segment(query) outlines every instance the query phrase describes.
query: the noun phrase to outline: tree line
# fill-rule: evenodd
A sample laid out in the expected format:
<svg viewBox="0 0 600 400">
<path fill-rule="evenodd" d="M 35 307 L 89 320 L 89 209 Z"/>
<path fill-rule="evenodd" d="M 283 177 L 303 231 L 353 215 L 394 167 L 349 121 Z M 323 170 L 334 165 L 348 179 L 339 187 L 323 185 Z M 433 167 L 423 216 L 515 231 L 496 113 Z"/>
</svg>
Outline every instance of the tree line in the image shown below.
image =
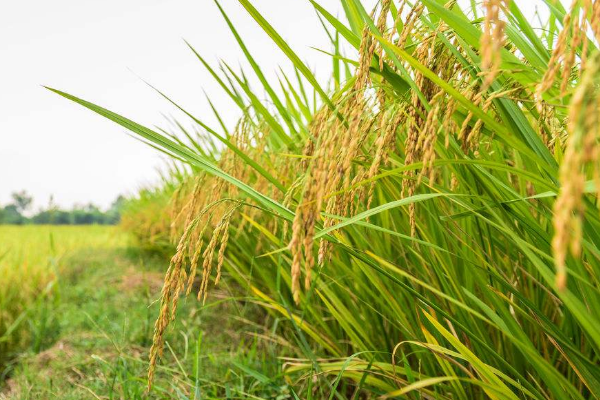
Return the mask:
<svg viewBox="0 0 600 400">
<path fill-rule="evenodd" d="M 10 203 L 4 206 L 0 206 L 0 224 L 11 224 L 22 225 L 26 224 L 63 225 L 89 225 L 93 224 L 106 225 L 112 225 L 117 224 L 120 220 L 120 212 L 125 201 L 124 196 L 119 196 L 112 204 L 108 210 L 104 211 L 92 203 L 85 205 L 79 205 L 69 209 L 63 209 L 54 204 L 52 197 L 48 206 L 39 210 L 31 216 L 27 216 L 28 212 L 31 208 L 34 199 L 25 191 L 12 193 Z"/>
</svg>

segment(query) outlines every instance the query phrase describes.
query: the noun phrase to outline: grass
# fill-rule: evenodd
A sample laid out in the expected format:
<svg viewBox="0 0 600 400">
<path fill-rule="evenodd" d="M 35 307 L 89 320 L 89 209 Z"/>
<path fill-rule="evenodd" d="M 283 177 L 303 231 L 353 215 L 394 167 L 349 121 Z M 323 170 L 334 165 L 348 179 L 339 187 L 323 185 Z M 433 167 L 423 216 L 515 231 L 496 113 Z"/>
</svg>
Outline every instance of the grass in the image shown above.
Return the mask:
<svg viewBox="0 0 600 400">
<path fill-rule="evenodd" d="M 96 226 L 92 227 L 40 226 L 0 226 L 0 242 L 2 246 L 0 257 L 0 273 L 3 278 L 0 287 L 0 363 L 5 362 L 23 349 L 30 347 L 39 352 L 48 342 L 46 336 L 52 336 L 51 310 L 60 297 L 59 282 L 63 266 L 63 258 L 71 252 L 91 247 L 97 248 L 112 247 L 122 244 L 125 235 L 117 234 L 116 228 Z"/>
<path fill-rule="evenodd" d="M 50 90 L 120 124 L 190 168 L 169 203 L 169 232 L 176 250 L 166 276 L 151 352 L 150 379 L 160 369 L 171 321 L 190 321 L 180 305 L 183 293 L 197 292 L 200 299 L 211 300 L 211 285 L 235 281 L 251 303 L 259 304 L 273 318 L 270 331 L 290 347 L 284 370 L 297 396 L 308 398 L 373 397 L 423 399 L 595 399 L 600 391 L 600 318 L 598 182 L 600 157 L 600 54 L 600 3 L 581 0 L 567 10 L 559 2 L 543 1 L 550 17 L 534 27 L 515 1 L 486 0 L 483 5 L 427 0 L 410 4 L 382 1 L 372 14 L 359 0 L 342 0 L 345 14 L 340 20 L 316 2 L 312 2 L 330 38 L 326 51 L 332 55 L 331 80 L 321 83 L 249 0 L 238 1 L 290 60 L 290 73 L 280 72 L 278 82 L 268 81 L 223 8 L 219 6 L 252 71 L 237 71 L 222 62 L 219 69 L 209 65 L 195 49 L 191 49 L 244 114 L 234 131 L 217 130 L 184 109 L 200 134 L 157 132 L 94 104 L 55 89 Z"/>
<path fill-rule="evenodd" d="M 147 354 L 152 341 L 153 320 L 159 308 L 156 299 L 162 285 L 165 262 L 162 257 L 150 256 L 129 244 L 128 235 L 111 227 L 46 227 L 1 227 L 2 236 L 11 237 L 13 251 L 27 253 L 35 248 L 38 263 L 54 254 L 60 254 L 58 261 L 59 268 L 52 296 L 43 298 L 22 324 L 30 328 L 44 324 L 45 330 L 30 330 L 27 346 L 9 347 L 13 356 L 3 367 L 3 379 L 0 385 L 0 399 L 18 400 L 59 398 L 64 399 L 98 398 L 115 399 L 157 399 L 188 398 L 182 393 L 193 393 L 189 398 L 222 398 L 226 392 L 231 397 L 257 396 L 286 398 L 290 391 L 280 372 L 281 362 L 266 355 L 280 352 L 279 346 L 264 338 L 269 336 L 260 324 L 249 326 L 245 321 L 266 318 L 256 306 L 242 304 L 232 298 L 231 289 L 221 290 L 216 301 L 201 307 L 195 302 L 187 302 L 179 309 L 186 319 L 176 322 L 166 339 L 168 343 L 164 364 L 157 370 L 155 386 L 150 394 L 146 394 Z M 54 239 L 54 253 L 42 242 L 51 232 Z M 38 336 L 42 338 L 40 346 L 33 344 Z M 40 309 L 46 303 L 43 317 Z M 18 343 L 12 340 L 7 343 L 14 346 Z M 26 289 L 26 283 L 18 286 Z"/>
</svg>

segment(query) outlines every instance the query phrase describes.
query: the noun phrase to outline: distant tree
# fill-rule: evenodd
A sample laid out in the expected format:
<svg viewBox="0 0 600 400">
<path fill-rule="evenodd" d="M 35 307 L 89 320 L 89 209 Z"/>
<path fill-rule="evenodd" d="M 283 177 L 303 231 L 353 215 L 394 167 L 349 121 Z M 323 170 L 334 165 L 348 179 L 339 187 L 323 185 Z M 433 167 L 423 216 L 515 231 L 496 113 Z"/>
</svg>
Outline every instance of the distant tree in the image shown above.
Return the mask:
<svg viewBox="0 0 600 400">
<path fill-rule="evenodd" d="M 26 217 L 22 214 L 31 207 L 32 199 L 25 191 L 12 193 L 12 203 L 4 207 L 0 207 L 0 224 L 23 224 L 27 223 L 40 224 L 63 225 L 84 225 L 97 224 L 101 225 L 116 224 L 120 221 L 120 212 L 127 199 L 120 195 L 112 204 L 110 208 L 104 212 L 95 205 L 91 203 L 81 206 L 76 206 L 69 210 L 60 209 L 56 204 L 52 195 L 46 209 L 42 209 L 30 218 Z"/>
<path fill-rule="evenodd" d="M 118 224 L 120 221 L 120 215 L 123 208 L 127 200 L 123 195 L 119 195 L 112 204 L 108 211 L 106 212 L 105 217 L 105 223 L 110 224 Z"/>
<path fill-rule="evenodd" d="M 58 209 L 56 209 L 52 211 L 51 219 L 51 223 L 55 225 L 68 225 L 72 224 L 72 217 L 71 212 Z"/>
<path fill-rule="evenodd" d="M 0 214 L 0 222 L 3 224 L 15 224 L 20 225 L 26 223 L 27 219 L 20 213 L 18 207 L 14 204 L 10 204 L 3 208 Z"/>
<path fill-rule="evenodd" d="M 13 205 L 15 205 L 19 213 L 22 214 L 29 209 L 33 201 L 32 197 L 24 190 L 12 193 Z"/>
<path fill-rule="evenodd" d="M 53 211 L 49 210 L 43 210 L 31 217 L 31 222 L 34 224 L 38 224 L 45 225 L 52 224 L 53 220 Z"/>
<path fill-rule="evenodd" d="M 9 204 L 3 208 L 0 208 L 0 223 L 5 224 L 23 224 L 28 222 L 28 219 L 22 214 L 29 209 L 32 203 L 32 199 L 25 190 L 20 192 L 16 192 L 11 195 L 12 199 L 12 203 Z"/>
</svg>

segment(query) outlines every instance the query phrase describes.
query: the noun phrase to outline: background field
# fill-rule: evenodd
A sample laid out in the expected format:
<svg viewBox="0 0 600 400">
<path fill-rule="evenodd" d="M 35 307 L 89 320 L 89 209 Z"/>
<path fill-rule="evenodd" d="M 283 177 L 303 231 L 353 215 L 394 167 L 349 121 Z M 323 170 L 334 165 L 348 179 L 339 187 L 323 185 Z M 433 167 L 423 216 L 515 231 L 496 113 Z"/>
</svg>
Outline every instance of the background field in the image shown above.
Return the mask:
<svg viewBox="0 0 600 400">
<path fill-rule="evenodd" d="M 64 271 L 64 260 L 67 255 L 77 251 L 89 248 L 108 249 L 123 246 L 124 236 L 115 227 L 101 227 L 97 226 L 85 227 L 24 226 L 1 225 L 0 230 L 0 274 L 1 278 L 0 290 L 0 358 L 7 359 L 12 353 L 30 345 L 36 350 L 40 349 L 47 333 L 46 321 L 40 321 L 59 298 L 60 277 Z"/>
<path fill-rule="evenodd" d="M 72 227 L 30 226 L 0 226 L 0 240 L 3 257 L 0 266 L 0 355 L 0 399 L 79 399 L 90 398 L 135 399 L 145 398 L 148 352 L 152 339 L 153 324 L 158 311 L 158 300 L 166 266 L 165 258 L 143 254 L 135 247 L 129 246 L 130 241 L 127 234 L 115 227 L 95 226 Z M 255 307 L 236 308 L 227 298 L 232 297 L 223 290 L 219 300 L 204 307 L 193 301 L 182 305 L 181 311 L 186 317 L 186 322 L 178 322 L 168 336 L 169 349 L 165 355 L 165 363 L 157 372 L 157 383 L 149 398 L 176 398 L 178 394 L 196 392 L 204 396 L 227 391 L 236 395 L 256 393 L 285 392 L 286 384 L 279 375 L 280 366 L 276 358 L 265 360 L 266 349 L 275 353 L 275 347 L 266 341 L 259 341 L 254 333 L 263 329 L 259 325 L 252 327 L 242 322 L 247 318 L 261 320 Z M 246 372 L 255 368 L 271 376 L 265 384 Z M 282 386 L 270 386 L 276 381 Z"/>
</svg>

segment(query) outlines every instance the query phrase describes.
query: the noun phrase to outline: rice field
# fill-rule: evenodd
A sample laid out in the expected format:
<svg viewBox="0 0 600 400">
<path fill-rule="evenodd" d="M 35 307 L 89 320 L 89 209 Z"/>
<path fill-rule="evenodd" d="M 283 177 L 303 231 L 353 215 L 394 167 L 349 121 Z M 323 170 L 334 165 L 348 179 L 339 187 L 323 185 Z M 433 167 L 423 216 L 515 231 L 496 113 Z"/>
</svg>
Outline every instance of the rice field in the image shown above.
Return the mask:
<svg viewBox="0 0 600 400">
<path fill-rule="evenodd" d="M 136 234 L 140 246 L 170 242 L 170 255 L 148 352 L 148 395 L 161 393 L 153 384 L 172 351 L 167 338 L 176 323 L 198 323 L 180 310 L 193 302 L 201 307 L 223 301 L 223 287 L 239 307 L 258 306 L 266 319 L 244 318 L 248 326 L 261 327 L 257 343 L 277 344 L 253 355 L 272 368 L 274 359 L 281 361 L 276 375 L 244 366 L 239 369 L 262 388 L 258 397 L 280 398 L 533 399 L 597 399 L 600 395 L 600 225 L 598 189 L 600 173 L 600 1 L 576 0 L 566 6 L 557 1 L 538 1 L 546 13 L 536 21 L 524 14 L 518 1 L 486 0 L 482 2 L 381 0 L 372 11 L 359 0 L 342 0 L 344 16 L 334 15 L 316 1 L 311 1 L 330 40 L 320 51 L 332 56 L 329 80 L 319 80 L 250 0 L 237 0 L 290 61 L 274 81 L 264 75 L 269 62 L 254 59 L 241 31 L 216 2 L 248 65 L 243 71 L 222 61 L 212 66 L 191 42 L 190 55 L 209 71 L 243 116 L 229 131 L 214 108 L 219 125 L 212 126 L 163 92 L 157 93 L 188 116 L 194 130 L 165 131 L 148 128 L 95 104 L 56 89 L 49 90 L 129 129 L 149 145 L 172 157 L 177 168 L 155 190 L 157 200 L 142 194 L 130 204 L 127 230 Z M 198 381 L 181 391 L 180 398 L 199 399 Z M 235 398 L 226 385 L 213 390 L 216 398 Z"/>
<path fill-rule="evenodd" d="M 126 241 L 125 236 L 120 232 L 118 227 L 97 225 L 83 226 L 31 225 L 1 225 L 0 230 L 0 240 L 2 244 L 2 259 L 3 265 L 14 264 L 21 264 L 34 265 L 47 263 L 52 258 L 58 260 L 68 253 L 85 247 L 114 247 L 123 246 Z"/>
</svg>

